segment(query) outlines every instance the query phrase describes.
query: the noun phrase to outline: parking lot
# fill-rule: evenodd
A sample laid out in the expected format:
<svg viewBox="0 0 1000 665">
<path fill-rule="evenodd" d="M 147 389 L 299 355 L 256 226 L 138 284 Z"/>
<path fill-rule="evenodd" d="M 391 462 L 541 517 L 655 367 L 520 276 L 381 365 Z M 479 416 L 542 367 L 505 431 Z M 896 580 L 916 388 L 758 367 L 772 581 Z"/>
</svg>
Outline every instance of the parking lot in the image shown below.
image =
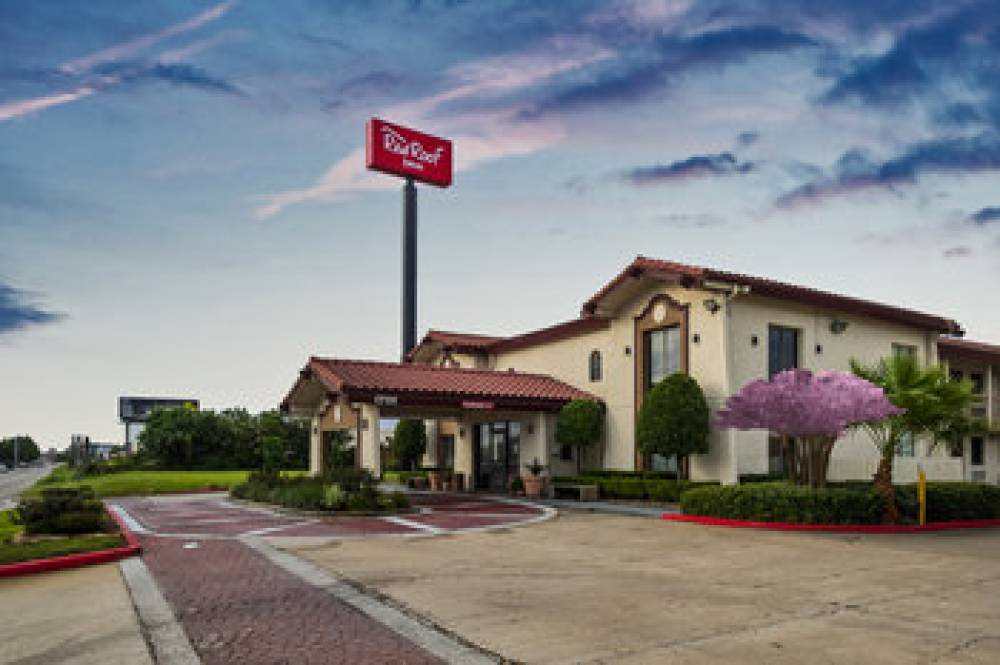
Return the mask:
<svg viewBox="0 0 1000 665">
<path fill-rule="evenodd" d="M 1000 531 L 988 530 L 909 535 L 826 535 L 745 530 L 666 523 L 657 519 L 564 512 L 555 519 L 526 528 L 411 540 L 405 544 L 375 539 L 345 541 L 324 545 L 284 543 L 297 554 L 388 596 L 475 643 L 513 659 L 534 663 L 943 663 L 1000 663 Z"/>
</svg>

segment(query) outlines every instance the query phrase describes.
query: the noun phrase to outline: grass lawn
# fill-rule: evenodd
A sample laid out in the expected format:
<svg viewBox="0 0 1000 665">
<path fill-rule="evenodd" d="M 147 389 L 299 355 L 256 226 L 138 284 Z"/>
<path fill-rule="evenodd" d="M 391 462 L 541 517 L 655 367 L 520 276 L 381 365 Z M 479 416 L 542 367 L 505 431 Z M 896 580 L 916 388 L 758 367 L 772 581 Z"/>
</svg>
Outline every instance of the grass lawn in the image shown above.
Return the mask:
<svg viewBox="0 0 1000 665">
<path fill-rule="evenodd" d="M 31 542 L 12 543 L 13 538 L 23 532 L 23 527 L 13 523 L 13 511 L 0 511 L 0 565 L 72 554 L 101 550 L 125 545 L 123 538 L 117 534 L 103 534 L 59 537 Z"/>
<path fill-rule="evenodd" d="M 61 466 L 33 486 L 28 492 L 35 494 L 48 487 L 74 487 L 84 485 L 90 486 L 98 497 L 133 496 L 206 490 L 226 491 L 246 480 L 251 471 L 245 470 L 197 471 L 126 471 L 90 476 L 80 479 L 74 478 L 73 471 L 67 467 Z M 307 471 L 285 471 L 284 475 L 305 475 Z"/>
<path fill-rule="evenodd" d="M 98 497 L 141 495 L 203 490 L 207 489 L 228 490 L 233 486 L 245 481 L 250 471 L 243 470 L 229 471 L 127 471 L 86 477 L 82 479 L 73 479 L 71 470 L 61 467 L 31 488 L 30 492 L 36 493 L 43 489 L 51 487 L 70 487 L 86 485 L 92 487 Z"/>
</svg>

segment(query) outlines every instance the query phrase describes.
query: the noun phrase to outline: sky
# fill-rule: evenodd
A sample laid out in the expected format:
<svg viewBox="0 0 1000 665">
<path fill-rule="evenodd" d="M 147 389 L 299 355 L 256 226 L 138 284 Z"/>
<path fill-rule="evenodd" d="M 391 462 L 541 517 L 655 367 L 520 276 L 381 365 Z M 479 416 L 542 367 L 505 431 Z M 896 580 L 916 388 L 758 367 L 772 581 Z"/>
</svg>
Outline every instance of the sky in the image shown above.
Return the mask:
<svg viewBox="0 0 1000 665">
<path fill-rule="evenodd" d="M 576 317 L 583 302 L 638 254 L 735 270 L 958 318 L 973 339 L 1000 342 L 1000 1 L 694 0 L 353 2 L 349 0 L 101 1 L 0 2 L 0 436 L 28 433 L 44 446 L 64 447 L 73 433 L 119 442 L 118 395 L 195 396 L 207 407 L 274 408 L 310 354 L 392 360 L 399 356 L 401 181 L 363 168 L 364 123 L 372 115 L 454 139 L 457 173 L 450 189 L 419 188 L 419 328 L 512 334 Z"/>
</svg>

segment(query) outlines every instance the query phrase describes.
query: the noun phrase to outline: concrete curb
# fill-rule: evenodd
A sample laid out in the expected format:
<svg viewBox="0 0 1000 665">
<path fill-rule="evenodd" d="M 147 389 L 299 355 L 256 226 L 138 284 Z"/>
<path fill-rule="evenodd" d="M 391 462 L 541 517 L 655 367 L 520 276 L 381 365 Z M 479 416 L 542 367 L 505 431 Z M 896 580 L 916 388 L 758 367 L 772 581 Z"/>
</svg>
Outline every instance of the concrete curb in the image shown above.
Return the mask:
<svg viewBox="0 0 1000 665">
<path fill-rule="evenodd" d="M 125 546 L 105 549 L 88 552 L 0 565 L 0 577 L 12 577 L 60 570 L 110 562 L 137 555 L 141 553 L 141 546 L 138 540 L 118 514 L 105 505 L 106 511 L 119 527 L 122 536 L 126 542 Z"/>
<path fill-rule="evenodd" d="M 148 569 L 139 557 L 120 561 L 119 567 L 137 613 L 141 629 L 154 662 L 160 665 L 197 665 L 201 662 Z"/>
<path fill-rule="evenodd" d="M 240 538 L 242 542 L 264 556 L 274 564 L 315 587 L 321 589 L 404 637 L 416 645 L 447 663 L 458 665 L 484 665 L 504 662 L 502 658 L 484 652 L 474 645 L 465 641 L 424 619 L 416 617 L 338 578 L 324 569 L 270 545 L 257 538 Z"/>
<path fill-rule="evenodd" d="M 669 513 L 665 513 L 659 517 L 667 521 L 736 528 L 748 528 L 783 531 L 846 533 L 890 534 L 936 532 L 946 530 L 992 528 L 1000 527 L 1000 519 L 987 519 L 929 523 L 924 526 L 910 525 L 841 524 L 804 524 L 742 520 Z"/>
</svg>

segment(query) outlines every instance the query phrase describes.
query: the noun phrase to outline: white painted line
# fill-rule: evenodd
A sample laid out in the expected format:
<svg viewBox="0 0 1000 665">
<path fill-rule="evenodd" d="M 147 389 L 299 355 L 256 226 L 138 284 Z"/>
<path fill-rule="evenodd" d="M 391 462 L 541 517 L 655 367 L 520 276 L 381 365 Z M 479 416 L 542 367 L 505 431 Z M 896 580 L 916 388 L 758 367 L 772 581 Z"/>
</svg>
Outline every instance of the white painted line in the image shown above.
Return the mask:
<svg viewBox="0 0 1000 665">
<path fill-rule="evenodd" d="M 430 534 L 437 535 L 443 534 L 448 532 L 448 530 L 410 520 L 397 516 L 380 517 L 381 520 L 410 528 L 416 530 L 425 532 Z"/>
<path fill-rule="evenodd" d="M 262 528 L 245 532 L 240 535 L 257 536 L 269 534 L 296 527 L 312 525 L 319 522 L 321 520 L 313 519 L 288 524 Z"/>
<path fill-rule="evenodd" d="M 123 578 L 127 586 L 154 663 L 158 665 L 200 665 L 201 661 L 195 652 L 182 628 L 146 566 L 138 556 L 120 560 L 119 567 Z"/>
<path fill-rule="evenodd" d="M 245 544 L 259 552 L 273 563 L 315 587 L 322 589 L 336 598 L 352 606 L 447 663 L 457 665 L 486 665 L 501 662 L 499 658 L 493 657 L 422 618 L 418 618 L 343 581 L 327 571 L 284 551 L 275 548 L 261 540 L 253 538 L 242 539 Z"/>
<path fill-rule="evenodd" d="M 116 513 L 126 524 L 129 530 L 137 534 L 145 534 L 156 533 L 149 530 L 134 518 L 118 504 L 110 504 L 109 509 Z"/>
</svg>

